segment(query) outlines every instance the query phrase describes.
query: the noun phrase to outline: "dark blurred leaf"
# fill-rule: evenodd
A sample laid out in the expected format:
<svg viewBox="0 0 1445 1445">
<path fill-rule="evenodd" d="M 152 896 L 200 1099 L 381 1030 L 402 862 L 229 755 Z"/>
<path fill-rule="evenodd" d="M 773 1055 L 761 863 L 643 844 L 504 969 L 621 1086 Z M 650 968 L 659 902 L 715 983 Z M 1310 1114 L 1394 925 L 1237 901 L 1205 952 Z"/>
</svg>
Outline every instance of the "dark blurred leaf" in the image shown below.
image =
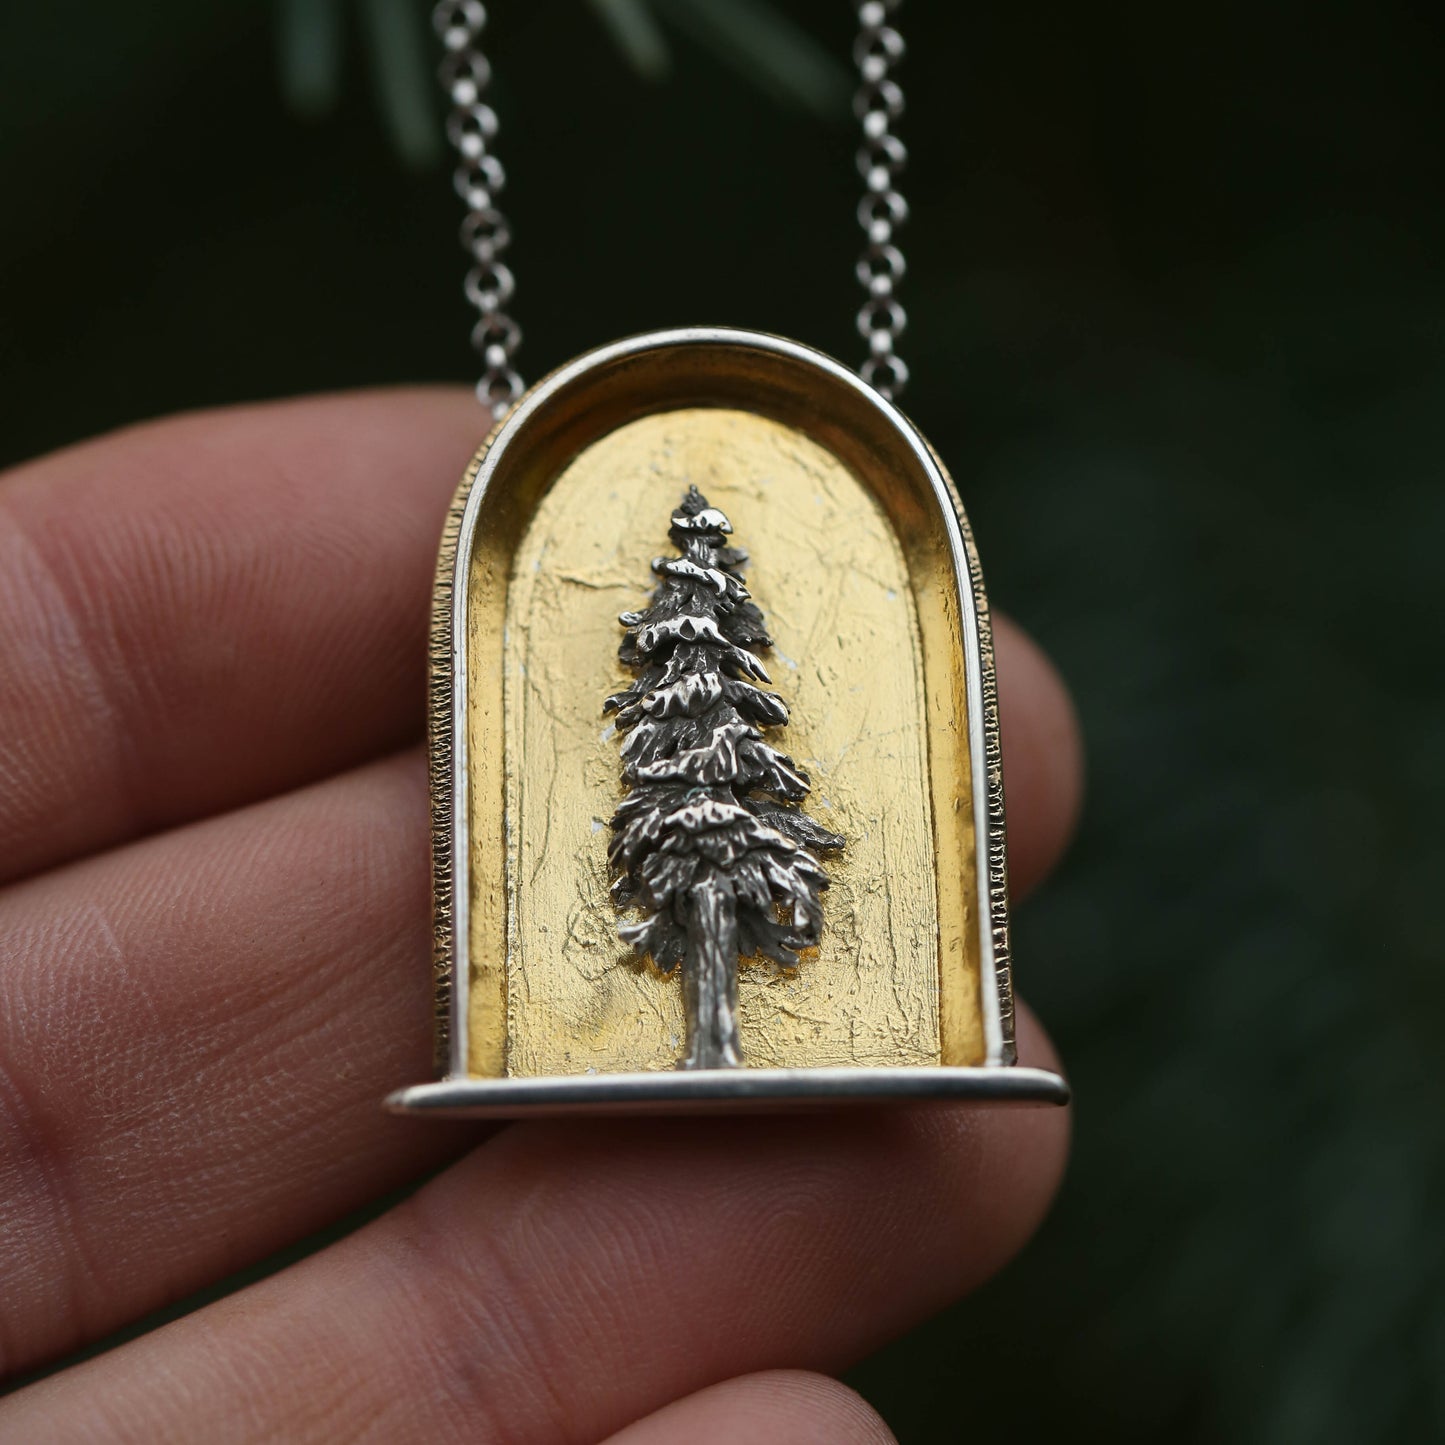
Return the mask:
<svg viewBox="0 0 1445 1445">
<path fill-rule="evenodd" d="M 845 113 L 852 76 L 840 61 L 780 11 L 763 0 L 655 0 L 662 14 L 712 49 L 738 71 L 781 102 L 801 107 L 823 118 L 837 117 Z"/>
<path fill-rule="evenodd" d="M 588 0 L 637 74 L 649 80 L 660 80 L 670 70 L 670 58 L 666 42 L 644 0 Z"/>
<path fill-rule="evenodd" d="M 317 116 L 332 111 L 339 98 L 343 54 L 342 39 L 342 0 L 281 0 L 276 9 L 279 63 L 282 91 L 288 105 L 301 116 Z"/>
<path fill-rule="evenodd" d="M 436 162 L 441 153 L 441 137 L 438 130 L 431 34 L 425 27 L 423 10 L 412 0 L 360 0 L 371 71 L 391 139 L 402 159 L 410 165 L 425 166 Z"/>
</svg>

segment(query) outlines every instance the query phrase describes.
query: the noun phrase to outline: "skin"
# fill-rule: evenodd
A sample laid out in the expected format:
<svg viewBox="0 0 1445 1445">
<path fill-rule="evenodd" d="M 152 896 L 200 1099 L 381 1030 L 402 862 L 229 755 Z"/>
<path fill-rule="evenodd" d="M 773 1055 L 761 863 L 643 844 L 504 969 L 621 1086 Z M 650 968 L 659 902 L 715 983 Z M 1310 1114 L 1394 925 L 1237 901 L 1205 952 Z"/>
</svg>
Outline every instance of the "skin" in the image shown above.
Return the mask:
<svg viewBox="0 0 1445 1445">
<path fill-rule="evenodd" d="M 1046 1209 L 1065 1163 L 1068 1111 L 919 1108 L 718 1120 L 535 1121 L 495 1130 L 388 1118 L 378 1100 L 429 1073 L 428 844 L 421 728 L 426 621 L 436 543 L 449 494 L 485 427 L 471 396 L 448 389 L 355 394 L 194 415 L 139 427 L 38 460 L 0 478 L 0 1370 L 31 1371 L 310 1232 L 421 1173 L 449 1166 L 397 1208 L 320 1253 L 172 1324 L 0 1399 L 0 1438 L 60 1440 L 328 1440 L 556 1442 L 875 1442 L 892 1438 L 867 1405 L 828 1377 L 986 1279 L 1022 1246 Z M 997 629 L 1015 894 L 1039 880 L 1062 850 L 1079 804 L 1080 752 L 1071 707 L 1053 668 L 1015 627 Z M 1024 1060 L 1054 1066 L 1048 1043 L 1025 1014 Z"/>
</svg>

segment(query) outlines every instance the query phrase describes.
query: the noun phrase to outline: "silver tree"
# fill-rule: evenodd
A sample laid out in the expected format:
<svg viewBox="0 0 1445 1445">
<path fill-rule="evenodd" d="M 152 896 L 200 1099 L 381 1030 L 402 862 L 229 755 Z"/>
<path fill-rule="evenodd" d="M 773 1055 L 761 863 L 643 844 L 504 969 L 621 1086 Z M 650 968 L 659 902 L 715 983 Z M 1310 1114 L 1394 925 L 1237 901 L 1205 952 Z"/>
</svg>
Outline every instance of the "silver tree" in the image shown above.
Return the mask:
<svg viewBox="0 0 1445 1445">
<path fill-rule="evenodd" d="M 770 681 L 755 651 L 771 646 L 762 617 L 740 577 L 747 553 L 724 542 L 731 523 L 693 486 L 671 517 L 670 537 L 681 555 L 653 560 L 660 582 L 646 610 L 621 614 L 627 634 L 619 656 L 638 673 L 632 686 L 606 700 L 626 737 L 621 749 L 628 793 L 613 817 L 609 856 L 617 875 L 612 894 L 619 908 L 639 906 L 646 916 L 619 929 L 622 938 L 668 973 L 681 966 L 687 1022 L 686 1068 L 736 1067 L 742 1063 L 737 1016 L 738 959 L 758 955 L 784 966 L 797 965 L 799 950 L 817 944 L 823 920 L 820 897 L 828 878 L 816 854 L 843 847 L 843 838 L 820 827 L 796 806 L 809 793 L 809 779 L 796 763 L 764 742 L 761 727 L 785 724 L 789 713 L 779 696 L 754 684 Z"/>
</svg>

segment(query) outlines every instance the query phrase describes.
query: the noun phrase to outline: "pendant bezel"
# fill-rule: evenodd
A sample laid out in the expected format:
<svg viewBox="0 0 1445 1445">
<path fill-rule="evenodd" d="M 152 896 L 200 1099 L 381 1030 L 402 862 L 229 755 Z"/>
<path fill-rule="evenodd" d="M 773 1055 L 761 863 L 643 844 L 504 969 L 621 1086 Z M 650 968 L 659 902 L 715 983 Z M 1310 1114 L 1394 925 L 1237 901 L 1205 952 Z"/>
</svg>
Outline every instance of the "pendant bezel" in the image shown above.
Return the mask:
<svg viewBox="0 0 1445 1445">
<path fill-rule="evenodd" d="M 992 640 L 981 572 L 958 494 L 933 451 L 899 410 L 841 364 L 810 348 L 766 333 L 699 327 L 647 333 L 594 350 L 559 368 L 526 393 L 493 431 L 471 464 L 447 523 L 434 600 L 429 709 L 438 1063 L 445 1078 L 398 1091 L 385 1102 L 395 1112 L 482 1117 L 584 1111 L 616 1113 L 794 1107 L 909 1099 L 1066 1103 L 1070 1092 L 1061 1077 L 1014 1063 L 1012 982 L 1009 964 L 1006 847 Z M 555 470 L 601 435 L 651 411 L 729 405 L 782 420 L 828 443 L 863 431 L 886 439 L 896 462 L 924 481 L 945 527 L 963 651 L 976 884 L 978 982 L 985 1053 L 980 1063 L 562 1074 L 488 1077 L 469 1072 L 471 866 L 468 731 L 470 568 L 482 504 L 495 477 L 525 449 L 536 450 L 539 471 Z"/>
</svg>

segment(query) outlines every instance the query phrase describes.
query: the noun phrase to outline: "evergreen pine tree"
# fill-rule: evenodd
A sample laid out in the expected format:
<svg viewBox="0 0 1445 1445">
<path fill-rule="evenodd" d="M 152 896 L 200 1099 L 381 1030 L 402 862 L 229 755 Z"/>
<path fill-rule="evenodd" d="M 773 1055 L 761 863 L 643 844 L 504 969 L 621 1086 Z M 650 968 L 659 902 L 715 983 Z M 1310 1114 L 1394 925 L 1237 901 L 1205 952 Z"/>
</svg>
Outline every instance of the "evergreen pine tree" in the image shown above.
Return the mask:
<svg viewBox="0 0 1445 1445">
<path fill-rule="evenodd" d="M 802 813 L 797 804 L 810 792 L 807 774 L 765 742 L 760 728 L 787 723 L 788 709 L 777 695 L 754 684 L 770 681 L 755 651 L 771 646 L 764 620 L 739 576 L 747 553 L 724 542 L 731 523 L 692 486 L 671 519 L 670 537 L 681 556 L 655 558 L 652 569 L 662 578 L 646 610 L 621 614 L 627 633 L 619 657 L 638 673 L 634 684 L 605 702 L 627 736 L 621 748 L 628 794 L 614 813 L 609 856 L 618 876 L 612 891 L 617 907 L 639 906 L 647 917 L 619 928 L 620 936 L 665 972 L 682 969 L 688 1033 L 684 1068 L 732 1067 L 742 1064 L 737 1018 L 738 959 L 758 955 L 785 966 L 798 964 L 798 950 L 816 945 L 822 925 L 820 895 L 828 877 L 815 853 L 842 848 L 844 841 Z"/>
</svg>

